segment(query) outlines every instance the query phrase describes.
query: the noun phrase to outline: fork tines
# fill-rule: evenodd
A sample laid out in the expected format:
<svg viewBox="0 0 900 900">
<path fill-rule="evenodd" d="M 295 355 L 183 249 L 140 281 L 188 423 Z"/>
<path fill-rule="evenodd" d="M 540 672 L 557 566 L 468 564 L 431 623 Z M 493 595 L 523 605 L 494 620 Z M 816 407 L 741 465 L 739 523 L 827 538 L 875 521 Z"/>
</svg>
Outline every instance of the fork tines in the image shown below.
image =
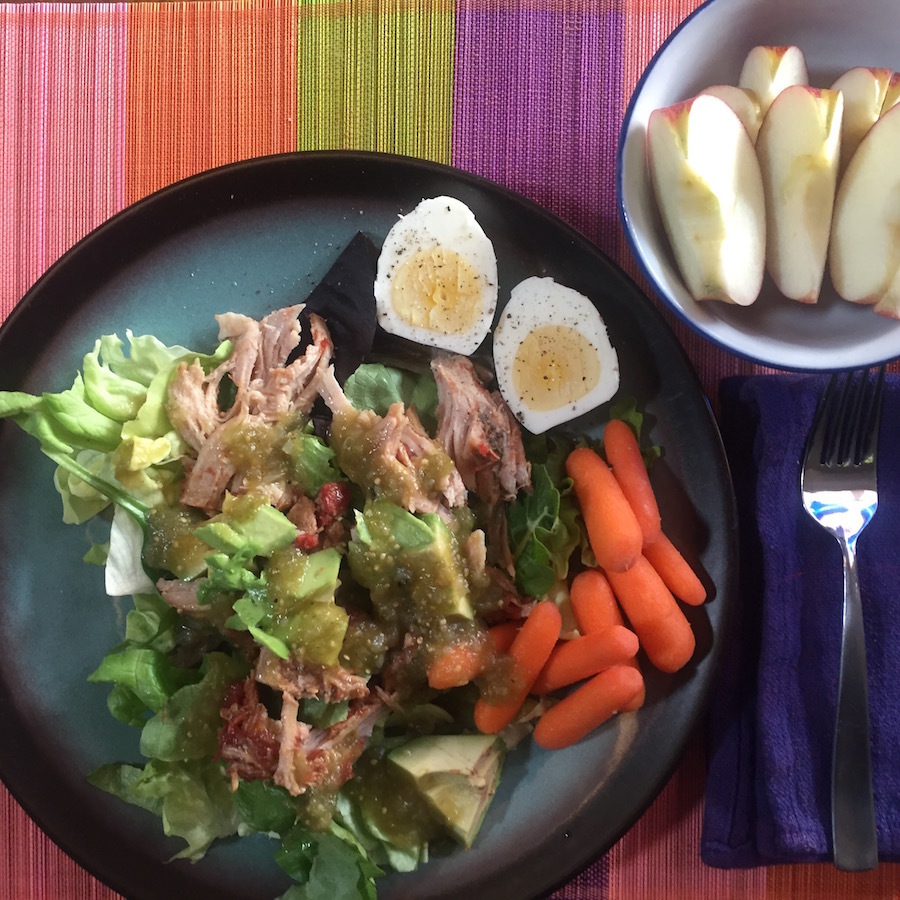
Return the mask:
<svg viewBox="0 0 900 900">
<path fill-rule="evenodd" d="M 881 409 L 885 368 L 882 364 L 872 377 L 870 370 L 864 369 L 832 374 L 823 393 L 816 412 L 816 424 L 821 422 L 824 427 L 821 433 L 822 446 L 817 461 L 824 465 L 860 465 L 871 460 L 876 444 Z"/>
</svg>

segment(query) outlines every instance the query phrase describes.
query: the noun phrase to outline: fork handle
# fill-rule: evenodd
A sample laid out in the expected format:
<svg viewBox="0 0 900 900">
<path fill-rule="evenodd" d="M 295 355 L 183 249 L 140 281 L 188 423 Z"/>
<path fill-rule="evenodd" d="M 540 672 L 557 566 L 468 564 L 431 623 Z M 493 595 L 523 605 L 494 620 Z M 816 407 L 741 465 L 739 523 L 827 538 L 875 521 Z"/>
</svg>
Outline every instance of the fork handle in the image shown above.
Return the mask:
<svg viewBox="0 0 900 900">
<path fill-rule="evenodd" d="M 873 798 L 865 640 L 863 618 L 854 547 L 841 540 L 844 562 L 844 598 L 840 668 L 832 774 L 832 824 L 834 865 L 840 870 L 855 871 L 874 869 L 877 864 L 877 838 Z"/>
</svg>

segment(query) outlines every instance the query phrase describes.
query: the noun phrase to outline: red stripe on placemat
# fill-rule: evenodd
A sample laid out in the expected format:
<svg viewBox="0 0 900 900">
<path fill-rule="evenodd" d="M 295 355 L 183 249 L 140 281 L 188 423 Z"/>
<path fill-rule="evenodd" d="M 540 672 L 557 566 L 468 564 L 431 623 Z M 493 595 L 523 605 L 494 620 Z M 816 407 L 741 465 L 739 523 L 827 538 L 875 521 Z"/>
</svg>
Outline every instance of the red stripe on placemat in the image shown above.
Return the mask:
<svg viewBox="0 0 900 900">
<path fill-rule="evenodd" d="M 4 122 L 0 131 L 0 166 L 4 196 L 0 209 L 0 319 L 5 317 L 28 288 L 67 248 L 125 205 L 121 176 L 124 147 L 124 66 L 126 14 L 124 5 L 69 5 L 53 4 L 0 5 L 0 94 Z"/>
</svg>

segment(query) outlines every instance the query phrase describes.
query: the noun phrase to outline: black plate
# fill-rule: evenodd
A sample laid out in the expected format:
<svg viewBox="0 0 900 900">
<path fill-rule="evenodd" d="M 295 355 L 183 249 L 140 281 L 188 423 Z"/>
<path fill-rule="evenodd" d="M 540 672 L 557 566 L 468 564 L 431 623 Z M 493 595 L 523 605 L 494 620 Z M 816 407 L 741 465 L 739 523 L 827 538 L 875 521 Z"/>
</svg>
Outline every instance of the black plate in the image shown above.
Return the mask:
<svg viewBox="0 0 900 900">
<path fill-rule="evenodd" d="M 503 301 L 516 281 L 531 275 L 550 276 L 588 295 L 600 309 L 619 354 L 623 393 L 634 395 L 650 416 L 652 438 L 666 451 L 653 470 L 666 531 L 703 568 L 713 597 L 705 607 L 688 611 L 699 640 L 695 660 L 674 678 L 647 672 L 649 698 L 643 710 L 615 720 L 575 747 L 550 754 L 528 743 L 512 752 L 496 799 L 474 850 L 435 859 L 414 874 L 389 876 L 380 884 L 380 896 L 414 898 L 474 896 L 519 899 L 547 892 L 587 865 L 624 833 L 665 785 L 704 709 L 727 615 L 734 602 L 735 520 L 732 491 L 718 432 L 693 370 L 668 326 L 631 281 L 588 241 L 546 211 L 491 183 L 446 167 L 405 158 L 356 153 L 308 153 L 268 157 L 217 169 L 169 187 L 119 214 L 79 243 L 38 282 L 0 329 L 1 389 L 35 391 L 65 389 L 100 333 L 153 333 L 165 342 L 211 350 L 216 341 L 213 314 L 234 309 L 254 316 L 304 297 L 359 229 L 379 244 L 395 219 L 427 196 L 454 195 L 469 205 L 495 244 Z M 105 707 L 107 688 L 86 683 L 86 676 L 122 635 L 123 610 L 104 595 L 101 569 L 83 565 L 81 557 L 96 535 L 61 523 L 61 506 L 51 484 L 53 468 L 30 439 L 6 422 L 0 431 L 0 774 L 12 793 L 54 841 L 96 876 L 127 896 L 213 898 L 274 896 L 287 886 L 271 858 L 272 842 L 261 835 L 216 847 L 200 863 L 166 862 L 182 844 L 163 837 L 158 819 L 89 787 L 84 775 L 104 761 L 138 761 L 137 732 L 112 720 Z M 596 413 L 579 424 L 596 431 L 604 416 Z"/>
</svg>

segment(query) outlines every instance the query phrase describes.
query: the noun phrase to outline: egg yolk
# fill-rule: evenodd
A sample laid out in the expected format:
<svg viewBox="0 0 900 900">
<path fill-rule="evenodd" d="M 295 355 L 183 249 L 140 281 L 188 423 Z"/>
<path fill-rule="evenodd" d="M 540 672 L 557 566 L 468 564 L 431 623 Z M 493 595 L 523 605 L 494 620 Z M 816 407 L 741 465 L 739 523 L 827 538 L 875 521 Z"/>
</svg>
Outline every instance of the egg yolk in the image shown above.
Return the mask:
<svg viewBox="0 0 900 900">
<path fill-rule="evenodd" d="M 581 333 L 568 326 L 555 324 L 541 326 L 530 332 L 519 345 L 513 364 L 513 384 L 518 395 L 527 406 L 536 411 L 554 410 L 577 401 L 590 392 L 600 382 L 601 364 L 596 348 Z"/>
<path fill-rule="evenodd" d="M 436 247 L 419 250 L 406 259 L 393 274 L 391 296 L 392 304 L 397 316 L 411 326 L 449 334 L 465 333 L 476 325 L 482 312 L 482 291 L 481 280 L 476 270 L 452 250 Z"/>
</svg>

